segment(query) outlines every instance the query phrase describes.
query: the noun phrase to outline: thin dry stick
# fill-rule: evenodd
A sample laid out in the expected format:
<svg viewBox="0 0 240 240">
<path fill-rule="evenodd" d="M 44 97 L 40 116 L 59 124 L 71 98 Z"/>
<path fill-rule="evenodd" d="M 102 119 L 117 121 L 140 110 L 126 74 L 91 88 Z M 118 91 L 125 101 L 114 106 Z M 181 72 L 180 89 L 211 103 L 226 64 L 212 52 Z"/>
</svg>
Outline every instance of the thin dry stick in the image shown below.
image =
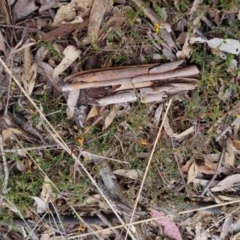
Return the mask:
<svg viewBox="0 0 240 240">
<path fill-rule="evenodd" d="M 2 193 L 4 196 L 7 192 L 8 183 L 9 179 L 9 173 L 7 161 L 4 151 L 3 146 L 3 140 L 1 134 L 0 136 L 0 149 L 2 156 L 3 165 L 4 173 L 4 179 L 2 187 Z"/>
<path fill-rule="evenodd" d="M 6 117 L 8 110 L 9 101 L 10 97 L 11 84 L 12 80 L 10 75 L 8 75 L 8 79 L 9 77 L 8 82 L 8 88 L 7 92 L 8 90 L 7 98 L 5 106 L 4 115 L 4 117 Z M 12 67 L 12 57 L 10 61 L 11 61 L 11 69 Z"/>
<path fill-rule="evenodd" d="M 222 152 L 218 165 L 214 174 L 204 190 L 201 195 L 202 198 L 208 190 L 211 185 L 216 178 L 218 173 L 218 171 L 221 165 L 225 155 L 226 150 L 225 148 Z"/>
<path fill-rule="evenodd" d="M 40 30 L 32 28 L 25 27 L 21 26 L 13 25 L 8 25 L 0 24 L 0 27 L 9 28 L 23 29 L 29 31 L 34 32 L 38 32 L 44 34 L 44 32 Z"/>
<path fill-rule="evenodd" d="M 112 227 L 112 226 L 111 222 L 101 213 L 99 212 L 95 214 L 108 226 Z M 119 231 L 118 229 L 114 229 L 112 230 L 116 235 L 116 237 L 117 235 L 119 240 L 123 239 L 123 237 Z"/>
<path fill-rule="evenodd" d="M 240 203 L 240 198 L 239 200 L 235 200 L 230 202 L 218 204 L 213 205 L 199 208 L 196 209 L 196 208 L 189 210 L 179 212 L 175 214 L 169 214 L 164 216 L 153 218 L 146 219 L 138 221 L 137 221 L 123 225 L 119 225 L 111 228 L 102 229 L 102 230 L 95 231 L 95 233 L 103 233 L 103 232 L 119 228 L 126 227 L 130 226 L 130 227 L 137 224 L 145 223 L 159 219 L 163 218 L 164 217 L 170 217 L 176 215 L 181 215 L 189 213 L 191 213 L 199 211 L 206 210 L 212 208 L 224 206 L 237 203 Z M 86 234 L 77 235 L 69 237 L 69 240 L 71 239 L 75 239 L 77 237 L 83 237 L 91 235 L 93 233 L 84 233 Z"/>
<path fill-rule="evenodd" d="M 66 230 L 63 224 L 57 208 L 56 208 L 55 204 L 51 202 L 51 204 L 53 207 L 57 216 L 59 222 L 63 231 L 64 231 L 65 239 L 68 240 Z M 58 227 L 58 224 L 55 225 Z M 52 211 L 51 214 L 52 216 Z M 54 217 L 53 218 L 55 221 Z"/>
<path fill-rule="evenodd" d="M 0 57 L 0 63 L 4 66 L 5 70 L 7 71 L 14 80 L 26 97 L 38 112 L 41 117 L 45 122 L 47 124 L 44 124 L 47 130 L 51 135 L 56 143 L 57 143 L 76 161 L 86 174 L 96 188 L 100 194 L 105 200 L 116 216 L 122 225 L 124 225 L 124 222 L 107 197 L 102 191 L 99 187 L 94 179 L 90 174 L 85 167 L 77 157 L 76 155 L 72 153 L 71 149 L 69 148 L 61 137 L 51 124 L 46 118 L 45 116 L 29 95 L 24 89 L 21 85 L 20 83 L 15 77 Z M 129 233 L 133 240 L 134 239 L 135 239 L 131 232 Z M 52 181 L 50 182 L 56 187 L 53 183 Z M 74 212 L 77 213 L 74 209 L 73 207 Z M 97 237 L 100 239 L 99 235 Z M 47 126 L 48 124 L 49 128 Z M 77 216 L 79 216 L 78 213 Z M 95 234 L 95 232 L 92 233 Z"/>
<path fill-rule="evenodd" d="M 37 225 L 36 223 L 33 229 L 31 229 L 31 230 L 28 234 L 27 238 L 24 240 L 27 240 L 32 237 L 32 233 L 33 235 L 36 228 L 37 229 L 39 225 L 39 222 L 40 224 L 46 215 L 46 213 L 41 217 L 40 221 L 38 221 Z"/>
<path fill-rule="evenodd" d="M 61 147 L 57 144 L 53 144 L 51 145 L 44 145 L 33 147 L 25 147 L 24 149 L 27 151 L 41 150 L 51 148 L 59 148 Z M 21 152 L 24 150 L 21 148 L 15 148 L 11 149 L 4 149 L 4 152 L 7 153 L 12 153 Z"/>
<path fill-rule="evenodd" d="M 150 167 L 151 162 L 153 157 L 154 151 L 155 153 L 156 146 L 158 142 L 160 135 L 161 132 L 164 124 L 164 122 L 167 116 L 169 110 L 172 103 L 172 99 L 170 99 L 169 103 L 164 116 L 160 127 L 156 138 L 151 152 L 147 166 L 145 171 L 141 185 L 135 202 L 132 213 L 131 217 L 129 222 L 131 223 L 133 220 L 133 219 L 137 206 L 142 190 L 147 176 L 148 171 Z M 127 231 L 125 239 L 126 240 L 127 238 L 130 227 L 130 225 L 127 229 Z"/>
</svg>

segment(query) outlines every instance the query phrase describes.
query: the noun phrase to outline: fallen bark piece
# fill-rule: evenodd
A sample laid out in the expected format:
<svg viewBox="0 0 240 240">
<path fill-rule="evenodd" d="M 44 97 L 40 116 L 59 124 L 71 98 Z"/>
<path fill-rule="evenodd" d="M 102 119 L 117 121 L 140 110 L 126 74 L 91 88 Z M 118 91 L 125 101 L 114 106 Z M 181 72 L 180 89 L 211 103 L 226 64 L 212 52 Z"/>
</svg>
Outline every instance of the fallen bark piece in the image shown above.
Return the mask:
<svg viewBox="0 0 240 240">
<path fill-rule="evenodd" d="M 195 85 L 193 84 L 176 83 L 176 84 L 165 85 L 160 87 L 152 88 L 146 88 L 140 89 L 140 94 L 141 102 L 147 103 L 156 101 L 161 102 L 168 99 L 172 96 L 174 95 L 175 96 L 191 90 L 195 89 Z"/>
<path fill-rule="evenodd" d="M 135 102 L 137 100 L 137 96 L 135 95 L 134 91 L 127 91 L 125 92 L 116 94 L 112 96 L 103 97 L 103 98 L 95 100 L 98 106 L 99 105 L 103 106 L 106 105 L 119 103 L 128 102 Z M 93 104 L 90 103 L 90 105 L 95 105 L 97 105 L 93 103 Z"/>
<path fill-rule="evenodd" d="M 133 77 L 132 82 L 153 81 L 156 80 L 162 80 L 171 78 L 184 77 L 188 77 L 195 76 L 199 74 L 199 71 L 197 67 L 195 66 L 189 66 L 182 69 L 179 69 L 167 72 L 156 74 L 150 74 Z"/>
<path fill-rule="evenodd" d="M 149 67 L 147 66 L 143 67 L 132 67 L 128 68 L 128 67 L 121 69 L 113 68 L 109 70 L 103 71 L 105 70 L 99 69 L 97 72 L 96 70 L 89 73 L 83 73 L 76 76 L 71 80 L 75 81 L 88 82 L 107 81 L 109 80 L 116 79 L 131 78 L 139 75 L 148 74 L 149 70 Z"/>
<path fill-rule="evenodd" d="M 62 91 L 69 91 L 83 89 L 92 89 L 87 91 L 89 99 L 88 104 L 93 105 L 105 106 L 106 105 L 127 102 L 134 102 L 139 98 L 144 103 L 156 101 L 161 102 L 175 96 L 186 92 L 195 89 L 198 81 L 199 71 L 197 67 L 193 65 L 193 66 L 184 67 L 186 64 L 185 60 L 178 60 L 174 62 L 162 64 L 153 64 L 133 66 L 124 66 L 111 68 L 97 69 L 85 71 L 70 75 L 64 79 L 65 84 L 61 88 Z"/>
<path fill-rule="evenodd" d="M 178 60 L 176 61 L 167 63 L 154 67 L 151 69 L 149 71 L 150 74 L 161 73 L 168 72 L 174 70 L 179 67 L 187 63 L 186 62 L 185 60 Z"/>
</svg>

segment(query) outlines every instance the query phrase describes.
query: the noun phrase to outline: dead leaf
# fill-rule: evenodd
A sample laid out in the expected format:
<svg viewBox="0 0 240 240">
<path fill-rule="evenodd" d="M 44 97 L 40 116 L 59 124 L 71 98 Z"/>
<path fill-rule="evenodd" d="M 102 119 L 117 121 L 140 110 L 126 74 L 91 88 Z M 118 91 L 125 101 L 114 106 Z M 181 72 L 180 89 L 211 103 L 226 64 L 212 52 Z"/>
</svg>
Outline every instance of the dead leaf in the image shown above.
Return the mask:
<svg viewBox="0 0 240 240">
<path fill-rule="evenodd" d="M 106 130 L 111 124 L 115 118 L 117 114 L 118 110 L 118 107 L 113 107 L 110 112 L 106 117 L 104 123 L 103 131 L 104 130 Z"/>
<path fill-rule="evenodd" d="M 53 191 L 50 179 L 46 176 L 44 177 L 44 181 L 41 194 L 40 193 L 40 197 L 45 203 L 52 202 L 56 199 L 56 195 Z"/>
<path fill-rule="evenodd" d="M 90 40 L 91 43 L 98 48 L 96 44 L 97 44 L 98 37 L 100 26 L 102 22 L 102 20 L 106 12 L 112 8 L 113 4 L 113 0 L 94 0 L 90 14 L 88 30 L 88 36 Z"/>
<path fill-rule="evenodd" d="M 68 110 L 67 108 L 67 113 L 68 119 L 72 119 L 74 116 L 75 108 L 77 107 L 80 91 L 81 90 L 71 90 L 73 91 L 69 91 L 67 102 Z"/>
<path fill-rule="evenodd" d="M 175 69 L 181 67 L 179 66 L 183 66 L 186 65 L 186 61 L 184 60 L 178 60 L 176 61 L 167 63 L 159 65 L 159 66 L 154 67 L 149 70 L 149 74 L 163 73 L 175 70 Z"/>
<path fill-rule="evenodd" d="M 18 21 L 24 18 L 38 9 L 38 8 L 35 3 L 35 1 L 23 0 L 18 0 L 14 6 L 13 7 L 13 15 L 15 19 L 15 21 Z"/>
<path fill-rule="evenodd" d="M 189 45 L 188 41 L 188 37 L 186 37 L 185 42 L 183 46 L 181 51 L 179 51 L 176 53 L 177 57 L 177 59 L 183 59 L 188 58 L 188 59 L 190 58 L 190 54 L 192 50 L 192 46 L 190 45 Z"/>
<path fill-rule="evenodd" d="M 21 78 L 22 82 L 23 82 L 24 88 L 29 95 L 31 95 L 32 92 L 36 82 L 37 72 L 37 64 L 35 61 L 32 65 L 32 61 L 31 50 L 29 46 L 25 48 L 24 49 L 24 71 Z"/>
<path fill-rule="evenodd" d="M 234 147 L 238 150 L 240 150 L 240 140 L 239 140 L 236 139 L 232 141 Z"/>
<path fill-rule="evenodd" d="M 64 57 L 60 64 L 54 69 L 53 74 L 53 78 L 57 77 L 58 76 L 64 71 L 80 56 L 81 52 L 81 51 L 74 46 L 70 45 L 66 47 L 64 51 L 63 50 Z"/>
<path fill-rule="evenodd" d="M 115 174 L 123 177 L 124 177 L 132 179 L 137 180 L 142 178 L 144 173 L 142 171 L 138 170 L 136 170 L 132 169 L 132 170 L 119 169 L 112 172 Z"/>
<path fill-rule="evenodd" d="M 77 15 L 81 16 L 83 18 L 88 17 L 92 6 L 93 0 L 86 0 L 82 1 L 76 0 L 72 0 L 71 3 L 64 5 L 61 6 L 58 10 L 56 15 L 54 19 L 53 26 L 57 26 L 61 24 L 63 22 L 69 22 L 74 20 Z"/>
<path fill-rule="evenodd" d="M 15 128 L 9 128 L 2 131 L 3 140 L 3 143 L 5 143 L 5 141 L 13 135 L 16 134 L 23 134 L 22 131 L 19 130 Z"/>
<path fill-rule="evenodd" d="M 199 172 L 207 174 L 214 174 L 217 168 L 217 166 L 218 164 L 212 160 L 211 156 L 203 154 L 196 154 L 195 157 L 195 162 L 198 166 L 198 172 Z"/>
<path fill-rule="evenodd" d="M 194 186 L 196 187 L 200 185 L 204 187 L 206 187 L 209 183 L 210 181 L 209 180 L 201 179 L 196 179 L 196 177 L 193 181 Z M 219 182 L 220 181 L 213 181 L 211 185 L 217 185 Z"/>
<path fill-rule="evenodd" d="M 95 117 L 99 115 L 99 107 L 97 106 L 92 106 L 92 107 L 89 113 L 88 114 L 87 119 L 86 117 L 86 121 L 90 119 L 91 118 Z"/>
<path fill-rule="evenodd" d="M 232 216 L 227 216 L 229 217 L 226 217 L 222 226 L 220 237 L 220 239 L 225 239 L 225 238 L 228 234 L 230 230 L 230 228 L 233 222 L 233 220 Z"/>
<path fill-rule="evenodd" d="M 169 136 L 179 141 L 182 141 L 187 135 L 191 134 L 195 131 L 193 126 L 186 130 L 180 134 L 178 134 L 174 133 L 171 127 L 170 126 L 169 122 L 168 117 L 166 117 L 164 123 L 164 129 L 168 135 Z"/>
<path fill-rule="evenodd" d="M 171 221 L 168 217 L 164 217 L 164 215 L 160 212 L 154 209 L 151 209 L 151 216 L 152 218 L 163 217 L 161 218 L 153 220 L 156 221 L 160 226 L 164 227 L 164 234 L 172 239 L 178 240 L 182 240 L 181 234 L 179 230 L 179 229 L 175 223 Z"/>
<path fill-rule="evenodd" d="M 229 189 L 234 185 L 232 184 L 240 182 L 240 174 L 234 174 L 236 175 L 232 175 L 227 177 L 223 180 L 218 183 L 218 185 L 212 188 L 211 189 L 212 193 L 213 192 L 221 191 Z"/>
<path fill-rule="evenodd" d="M 235 157 L 233 144 L 232 143 L 230 139 L 227 139 L 226 144 L 226 152 L 224 156 L 224 162 L 232 166 L 234 166 Z"/>
<path fill-rule="evenodd" d="M 218 49 L 221 51 L 233 54 L 238 55 L 240 51 L 240 43 L 238 40 L 232 39 L 228 39 L 214 38 L 210 40 L 206 40 L 200 37 L 196 37 L 198 38 L 191 38 L 190 41 L 191 44 L 199 42 L 199 43 L 203 43 L 206 42 L 210 48 L 217 49 Z"/>
<path fill-rule="evenodd" d="M 37 207 L 37 213 L 45 213 L 48 209 L 48 204 L 40 198 L 38 197 L 31 197 L 35 200 L 35 204 Z"/>
<path fill-rule="evenodd" d="M 28 83 L 27 90 L 26 90 L 30 96 L 32 93 L 36 82 L 37 74 L 37 64 L 38 63 L 34 62 L 31 67 L 30 72 Z"/>
<path fill-rule="evenodd" d="M 58 3 L 57 0 L 40 0 L 41 8 L 40 6 L 39 11 L 40 13 L 49 9 L 53 8 L 58 7 Z"/>
<path fill-rule="evenodd" d="M 198 173 L 198 166 L 195 162 L 195 160 L 191 165 L 188 172 L 188 177 L 187 184 L 191 183 L 196 177 Z"/>
<path fill-rule="evenodd" d="M 194 240 L 208 240 L 208 237 L 209 235 L 207 231 L 206 232 L 204 228 L 203 230 L 202 223 L 200 222 L 198 222 L 195 227 L 195 232 L 196 238 L 195 236 Z"/>
<path fill-rule="evenodd" d="M 17 161 L 16 164 L 17 169 L 22 172 L 26 172 L 26 168 L 23 162 L 19 161 Z"/>
<path fill-rule="evenodd" d="M 187 161 L 186 164 L 180 169 L 184 172 L 188 172 L 192 164 L 192 160 Z"/>
</svg>

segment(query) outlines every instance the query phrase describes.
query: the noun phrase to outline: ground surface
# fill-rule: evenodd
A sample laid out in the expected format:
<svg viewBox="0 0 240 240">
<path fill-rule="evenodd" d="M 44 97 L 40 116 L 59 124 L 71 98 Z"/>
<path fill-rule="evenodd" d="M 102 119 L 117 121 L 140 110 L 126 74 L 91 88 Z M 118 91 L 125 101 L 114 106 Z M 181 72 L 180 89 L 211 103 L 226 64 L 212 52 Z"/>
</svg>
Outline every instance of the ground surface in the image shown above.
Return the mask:
<svg viewBox="0 0 240 240">
<path fill-rule="evenodd" d="M 187 0 L 162 1 L 152 0 L 113 1 L 108 0 L 68 1 L 27 0 L 11 1 L 1 1 L 0 10 L 0 72 L 0 172 L 1 195 L 0 200 L 0 239 L 7 239 L 128 239 L 240 239 L 239 199 L 240 107 L 239 97 L 240 5 L 238 0 L 193 1 Z M 159 65 L 164 67 L 164 73 L 159 72 L 155 80 L 150 78 L 152 69 Z M 141 81 L 135 77 L 140 75 L 145 78 Z"/>
</svg>

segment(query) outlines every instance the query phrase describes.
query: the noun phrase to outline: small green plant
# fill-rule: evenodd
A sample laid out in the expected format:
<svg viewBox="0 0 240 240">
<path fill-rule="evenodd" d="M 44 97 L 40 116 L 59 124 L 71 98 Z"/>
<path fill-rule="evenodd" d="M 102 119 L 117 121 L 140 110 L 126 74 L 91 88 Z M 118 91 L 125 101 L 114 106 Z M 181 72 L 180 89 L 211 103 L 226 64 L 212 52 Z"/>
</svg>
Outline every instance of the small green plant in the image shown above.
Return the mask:
<svg viewBox="0 0 240 240">
<path fill-rule="evenodd" d="M 48 42 L 39 41 L 37 44 L 38 46 L 46 48 L 49 52 L 49 56 L 52 57 L 56 58 L 59 62 L 62 58 L 62 57 L 58 50 L 56 48 L 52 43 Z"/>
</svg>

